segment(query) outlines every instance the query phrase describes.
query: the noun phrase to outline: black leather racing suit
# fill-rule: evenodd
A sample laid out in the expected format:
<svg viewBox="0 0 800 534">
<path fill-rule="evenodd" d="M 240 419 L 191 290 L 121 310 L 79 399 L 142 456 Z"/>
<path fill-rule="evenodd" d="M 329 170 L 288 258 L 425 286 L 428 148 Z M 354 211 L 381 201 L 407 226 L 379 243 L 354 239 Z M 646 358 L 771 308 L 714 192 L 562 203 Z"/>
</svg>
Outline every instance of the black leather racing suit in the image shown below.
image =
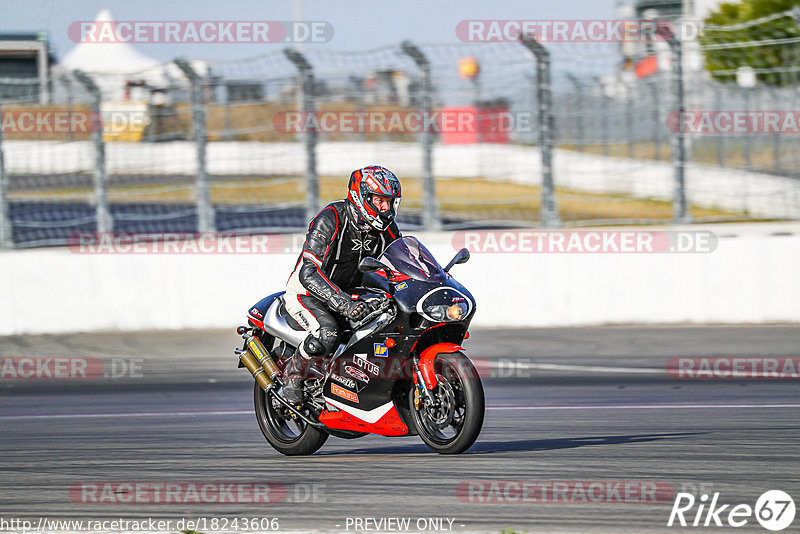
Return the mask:
<svg viewBox="0 0 800 534">
<path fill-rule="evenodd" d="M 362 274 L 357 268 L 362 257 L 378 257 L 391 242 L 401 236 L 396 224 L 392 222 L 383 232 L 371 228 L 366 232 L 358 227 L 346 200 L 330 203 L 311 221 L 301 253 L 287 284 L 285 299 L 287 310 L 309 334 L 299 351 L 304 356 L 328 356 L 339 345 L 340 331 L 335 314 L 340 312 L 345 304 L 352 300 L 348 290 L 361 284 Z"/>
</svg>

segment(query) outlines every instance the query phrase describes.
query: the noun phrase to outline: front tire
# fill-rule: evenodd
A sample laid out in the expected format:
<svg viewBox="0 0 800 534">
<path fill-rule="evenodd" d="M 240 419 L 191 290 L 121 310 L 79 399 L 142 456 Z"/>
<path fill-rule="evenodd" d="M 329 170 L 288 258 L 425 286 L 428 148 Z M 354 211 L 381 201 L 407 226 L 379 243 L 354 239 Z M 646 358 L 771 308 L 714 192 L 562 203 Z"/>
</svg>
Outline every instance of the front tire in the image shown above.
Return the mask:
<svg viewBox="0 0 800 534">
<path fill-rule="evenodd" d="M 429 448 L 440 454 L 458 454 L 468 449 L 475 442 L 482 428 L 485 409 L 484 392 L 477 372 L 469 359 L 461 352 L 450 354 L 444 354 L 437 357 L 434 364 L 437 378 L 437 386 L 430 392 L 438 402 L 432 405 L 427 405 L 423 397 L 418 410 L 415 405 L 413 390 L 409 398 L 412 417 L 418 433 Z M 422 384 L 418 387 L 426 387 Z"/>
<path fill-rule="evenodd" d="M 256 383 L 254 393 L 255 414 L 262 433 L 273 448 L 284 455 L 291 456 L 312 454 L 321 448 L 328 438 L 328 433 L 308 425 L 301 420 L 292 418 L 288 410 L 275 400 Z"/>
</svg>

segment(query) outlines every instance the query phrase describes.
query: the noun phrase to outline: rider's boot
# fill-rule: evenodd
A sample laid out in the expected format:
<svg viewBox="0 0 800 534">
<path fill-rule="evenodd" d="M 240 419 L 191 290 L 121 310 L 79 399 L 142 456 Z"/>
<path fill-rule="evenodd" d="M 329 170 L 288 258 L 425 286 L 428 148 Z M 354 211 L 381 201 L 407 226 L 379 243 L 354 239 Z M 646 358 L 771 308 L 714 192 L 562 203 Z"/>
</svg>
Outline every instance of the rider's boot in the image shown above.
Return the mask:
<svg viewBox="0 0 800 534">
<path fill-rule="evenodd" d="M 291 404 L 296 405 L 302 404 L 304 387 L 303 378 L 303 371 L 307 358 L 302 355 L 300 347 L 298 347 L 288 361 L 284 370 L 284 375 L 286 378 L 282 393 L 285 400 Z"/>
<path fill-rule="evenodd" d="M 309 334 L 304 341 L 298 347 L 287 363 L 284 371 L 284 375 L 286 379 L 283 391 L 283 395 L 284 399 L 293 404 L 302 404 L 303 400 L 304 380 L 311 377 L 303 375 L 307 372 L 308 363 L 311 358 L 318 358 L 322 359 L 328 352 L 322 342 Z"/>
</svg>

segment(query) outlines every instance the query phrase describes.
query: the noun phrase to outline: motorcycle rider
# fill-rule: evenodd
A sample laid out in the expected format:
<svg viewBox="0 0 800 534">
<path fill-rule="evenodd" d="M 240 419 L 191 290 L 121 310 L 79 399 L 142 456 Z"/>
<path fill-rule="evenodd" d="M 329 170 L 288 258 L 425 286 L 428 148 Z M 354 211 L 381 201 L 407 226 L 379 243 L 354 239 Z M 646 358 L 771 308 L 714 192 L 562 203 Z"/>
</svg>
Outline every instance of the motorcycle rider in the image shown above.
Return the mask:
<svg viewBox="0 0 800 534">
<path fill-rule="evenodd" d="M 302 250 L 294 269 L 288 280 L 284 297 L 287 311 L 309 333 L 287 363 L 285 370 L 286 381 L 283 393 L 285 399 L 294 404 L 301 404 L 303 397 L 303 369 L 309 358 L 323 358 L 329 356 L 340 343 L 340 329 L 336 314 L 357 322 L 372 311 L 371 306 L 347 292 L 360 284 L 362 275 L 356 267 L 363 257 L 378 257 L 390 243 L 401 236 L 395 221 L 401 197 L 400 182 L 393 172 L 381 166 L 368 166 L 351 172 L 346 199 L 333 202 L 321 210 L 310 223 Z"/>
</svg>

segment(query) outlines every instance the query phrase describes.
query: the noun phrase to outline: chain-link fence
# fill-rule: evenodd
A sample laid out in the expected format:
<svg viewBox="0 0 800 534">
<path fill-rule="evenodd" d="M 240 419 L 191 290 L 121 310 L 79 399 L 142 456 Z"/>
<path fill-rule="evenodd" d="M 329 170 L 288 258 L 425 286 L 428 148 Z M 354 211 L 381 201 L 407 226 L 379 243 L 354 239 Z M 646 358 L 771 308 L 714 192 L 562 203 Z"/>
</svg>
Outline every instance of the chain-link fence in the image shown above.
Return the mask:
<svg viewBox="0 0 800 534">
<path fill-rule="evenodd" d="M 792 112 L 798 110 L 798 92 L 800 88 L 800 7 L 747 23 L 728 26 L 707 25 L 700 37 L 698 50 L 705 58 L 708 75 L 702 78 L 696 76 L 689 82 L 697 87 L 694 106 L 700 109 Z M 800 172 L 797 155 L 798 139 L 796 135 L 782 135 L 788 132 L 783 121 L 795 116 L 782 114 L 780 124 L 775 128 L 753 125 L 747 131 L 734 138 L 721 134 L 708 134 L 695 142 L 693 156 L 696 162 L 763 173 L 796 177 Z"/>
<path fill-rule="evenodd" d="M 55 83 L 57 92 L 63 92 L 64 98 L 51 103 L 44 103 L 40 95 L 38 80 L 12 79 L 0 81 L 3 97 L 0 106 L 3 122 L 0 150 L 0 203 L 0 236 L 4 245 L 21 244 L 33 246 L 64 242 L 69 235 L 82 231 L 95 231 L 99 226 L 95 182 L 104 185 L 106 181 L 95 173 L 103 172 L 103 163 L 98 159 L 91 140 L 92 131 L 96 130 L 97 118 L 93 112 L 99 101 L 79 79 L 72 74 L 61 76 Z"/>
<path fill-rule="evenodd" d="M 402 177 L 404 197 L 400 217 L 401 229 L 576 225 L 676 221 L 800 218 L 800 197 L 797 138 L 785 130 L 700 128 L 702 113 L 769 111 L 796 118 L 798 44 L 792 36 L 749 43 L 744 61 L 740 41 L 721 43 L 706 36 L 730 30 L 710 27 L 699 41 L 651 43 L 635 55 L 636 65 L 626 65 L 619 43 L 550 43 L 520 42 L 416 45 L 411 43 L 352 53 L 311 50 L 278 50 L 251 59 L 210 62 L 177 60 L 139 73 L 56 73 L 44 104 L 38 80 L 0 80 L 3 125 L 0 152 L 0 235 L 5 247 L 62 244 L 75 232 L 274 232 L 302 230 L 319 207 L 342 196 L 351 170 L 370 164 L 384 165 Z M 771 64 L 755 69 L 753 86 L 742 83 L 742 62 L 755 58 Z M 711 74 L 697 64 L 707 55 Z"/>
</svg>

